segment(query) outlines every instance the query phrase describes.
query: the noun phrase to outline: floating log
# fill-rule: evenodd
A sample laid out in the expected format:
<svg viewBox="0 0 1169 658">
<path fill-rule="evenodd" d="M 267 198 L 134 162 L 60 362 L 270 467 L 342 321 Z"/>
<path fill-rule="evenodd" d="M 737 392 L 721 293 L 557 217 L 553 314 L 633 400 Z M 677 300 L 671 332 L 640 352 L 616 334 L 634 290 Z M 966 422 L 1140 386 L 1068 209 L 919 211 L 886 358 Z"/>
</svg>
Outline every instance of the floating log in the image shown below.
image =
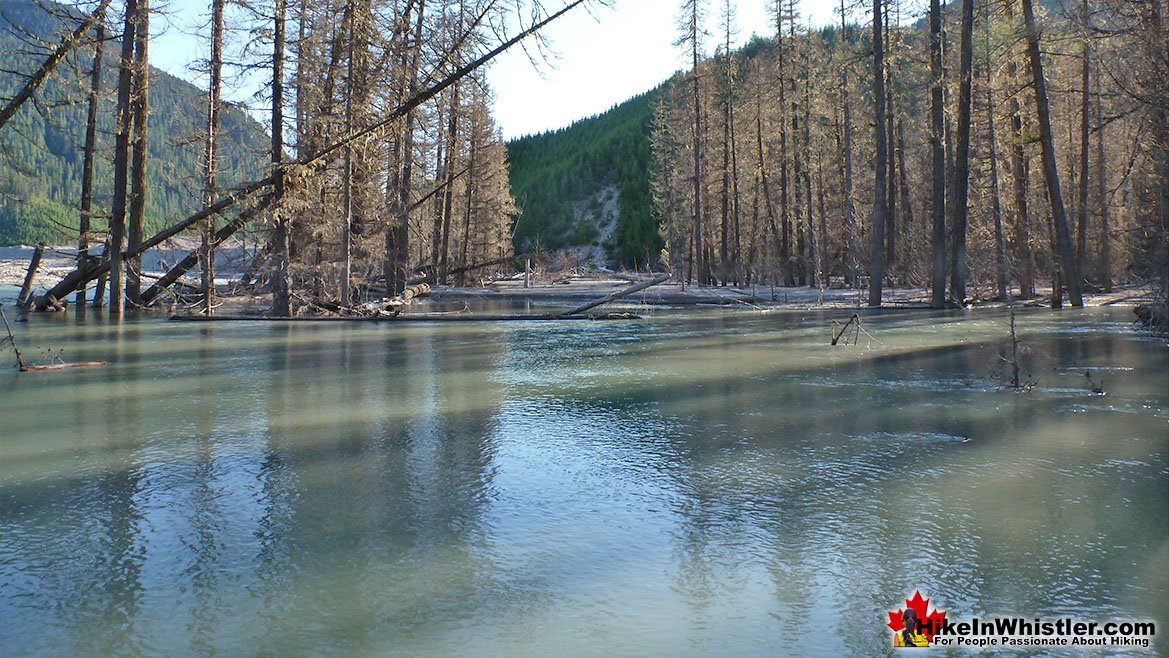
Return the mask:
<svg viewBox="0 0 1169 658">
<path fill-rule="evenodd" d="M 35 275 L 42 259 L 45 244 L 41 243 L 36 246 L 27 272 L 17 299 L 17 309 L 23 312 L 27 310 L 27 305 L 31 304 L 31 290 Z"/>
<path fill-rule="evenodd" d="M 642 282 L 629 286 L 597 300 L 557 314 L 556 317 L 562 317 L 576 315 L 596 307 L 624 297 L 644 289 L 663 282 L 669 279 L 670 275 L 666 273 L 653 278 L 651 280 Z"/>
<path fill-rule="evenodd" d="M 90 367 L 107 365 L 107 361 L 90 361 L 88 362 L 79 362 L 23 366 L 19 367 L 21 372 L 36 371 L 46 371 L 80 367 Z"/>
</svg>

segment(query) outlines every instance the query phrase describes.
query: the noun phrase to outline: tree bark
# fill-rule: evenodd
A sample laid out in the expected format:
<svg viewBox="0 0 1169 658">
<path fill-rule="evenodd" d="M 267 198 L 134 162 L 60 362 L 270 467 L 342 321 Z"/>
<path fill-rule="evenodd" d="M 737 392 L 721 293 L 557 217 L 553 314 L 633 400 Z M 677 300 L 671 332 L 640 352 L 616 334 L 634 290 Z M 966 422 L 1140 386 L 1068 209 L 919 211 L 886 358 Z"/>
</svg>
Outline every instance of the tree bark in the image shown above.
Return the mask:
<svg viewBox="0 0 1169 658">
<path fill-rule="evenodd" d="M 945 307 L 946 268 L 946 173 L 944 107 L 943 93 L 944 75 L 942 50 L 941 9 L 939 0 L 930 0 L 930 12 L 929 16 L 930 30 L 931 96 L 930 114 L 931 118 L 931 226 L 932 261 L 931 276 L 931 307 L 937 309 Z"/>
<path fill-rule="evenodd" d="M 692 27 L 694 31 L 691 36 L 693 107 L 694 112 L 693 119 L 694 130 L 693 143 L 694 175 L 693 179 L 694 211 L 693 241 L 695 257 L 695 274 L 700 285 L 704 282 L 705 264 L 703 256 L 701 177 L 701 124 L 699 74 L 699 40 L 697 32 L 699 28 L 698 5 L 696 1 L 692 6 Z"/>
<path fill-rule="evenodd" d="M 1089 188 L 1090 113 L 1089 100 L 1090 72 L 1090 48 L 1086 31 L 1090 30 L 1088 4 L 1088 0 L 1082 0 L 1080 14 L 1081 28 L 1085 33 L 1082 45 L 1081 79 L 1080 164 L 1076 253 L 1076 261 L 1080 272 L 1085 273 L 1091 270 L 1086 264 L 1087 254 L 1087 236 Z"/>
<path fill-rule="evenodd" d="M 119 320 L 124 315 L 123 262 L 123 251 L 125 247 L 127 192 L 129 168 L 130 134 L 132 121 L 131 102 L 135 33 L 137 22 L 137 0 L 127 0 L 125 4 L 116 109 L 117 117 L 114 160 L 114 187 L 109 228 L 109 248 L 110 264 L 108 285 L 110 290 L 110 315 Z"/>
<path fill-rule="evenodd" d="M 988 120 L 987 133 L 990 166 L 992 215 L 993 219 L 995 246 L 996 271 L 995 276 L 997 298 L 1003 302 L 1008 298 L 1007 273 L 1007 263 L 1005 251 L 1005 241 L 1002 223 L 1002 215 L 998 174 L 998 157 L 994 118 L 995 112 L 991 82 L 989 51 L 989 47 L 986 70 L 986 99 Z"/>
<path fill-rule="evenodd" d="M 286 0 L 275 0 L 274 27 L 272 95 L 271 117 L 272 121 L 271 152 L 273 191 L 278 205 L 275 211 L 275 227 L 273 233 L 273 252 L 275 259 L 275 270 L 272 281 L 273 297 L 273 314 L 280 317 L 291 316 L 290 244 L 291 240 L 290 219 L 285 209 L 278 207 L 285 185 L 283 163 L 284 140 L 283 135 L 284 56 L 285 44 Z"/>
<path fill-rule="evenodd" d="M 414 155 L 415 112 L 412 110 L 406 114 L 401 147 L 401 174 L 398 181 L 397 196 L 397 215 L 395 224 L 387 229 L 387 251 L 385 271 L 387 290 L 390 294 L 400 294 L 404 291 L 409 273 L 409 234 L 410 200 Z M 420 65 L 422 32 L 425 14 L 425 0 L 419 0 L 414 28 L 414 39 L 409 48 L 410 53 L 408 95 L 412 96 L 417 93 L 418 73 Z M 406 51 L 402 56 L 402 64 L 406 62 Z"/>
<path fill-rule="evenodd" d="M 855 210 L 853 202 L 852 137 L 851 112 L 849 98 L 848 62 L 846 58 L 841 65 L 841 89 L 843 120 L 843 177 L 845 240 L 844 256 L 845 266 L 845 281 L 848 286 L 856 286 L 856 233 Z M 842 39 L 846 39 L 847 30 L 845 2 L 841 0 L 841 31 Z"/>
<path fill-rule="evenodd" d="M 1007 103 L 1007 107 L 1010 118 L 1011 144 L 1011 164 L 1015 230 L 1014 235 L 1016 266 L 1018 275 L 1020 296 L 1024 298 L 1034 297 L 1034 266 L 1030 243 L 1028 199 L 1028 174 L 1026 165 L 1023 122 L 1019 95 L 1023 93 L 1019 80 L 1017 61 L 1012 54 L 1008 59 L 1007 67 L 1008 83 L 1011 91 Z M 1007 2 L 1005 6 L 1008 20 L 1013 18 L 1011 7 L 1014 2 Z"/>
<path fill-rule="evenodd" d="M 218 165 L 218 137 L 220 122 L 220 99 L 223 58 L 224 0 L 212 0 L 211 35 L 211 51 L 209 73 L 207 140 L 204 155 L 203 197 L 205 206 L 213 203 L 216 193 Z M 214 248 L 212 244 L 215 231 L 214 217 L 209 217 L 202 227 L 202 244 L 199 254 L 201 264 L 203 297 L 202 304 L 203 313 L 209 315 L 213 313 L 214 281 Z"/>
<path fill-rule="evenodd" d="M 973 0 L 962 0 L 962 19 L 960 52 L 959 109 L 955 177 L 954 215 L 955 219 L 952 236 L 951 265 L 951 296 L 955 302 L 962 304 L 966 298 L 966 238 L 968 218 L 969 167 L 972 95 L 972 54 Z"/>
<path fill-rule="evenodd" d="M 882 9 L 883 0 L 873 0 L 873 93 L 875 104 L 875 137 L 876 147 L 874 164 L 875 168 L 874 194 L 875 198 L 872 219 L 872 241 L 868 306 L 880 306 L 882 302 L 882 293 L 885 264 L 885 236 L 887 205 L 887 182 L 888 170 L 886 132 L 883 128 L 885 119 L 884 57 Z"/>
<path fill-rule="evenodd" d="M 146 179 L 149 102 L 149 0 L 137 0 L 136 14 L 138 18 L 135 34 L 133 117 L 132 164 L 130 206 L 128 229 L 128 249 L 135 249 L 143 240 L 144 213 L 147 194 Z M 135 305 L 141 305 L 141 254 L 130 258 L 126 266 L 126 298 Z"/>
<path fill-rule="evenodd" d="M 1058 175 L 1046 85 L 1039 44 L 1039 36 L 1035 21 L 1031 0 L 1022 0 L 1027 43 L 1033 76 L 1045 177 L 1052 210 L 1052 215 L 1060 257 L 1063 267 L 1063 278 L 1068 289 L 1071 305 L 1075 307 L 1083 307 L 1081 280 L 1069 234 L 1067 216 Z"/>
<path fill-rule="evenodd" d="M 1097 150 L 1097 193 L 1100 218 L 1099 257 L 1098 261 L 1099 269 L 1099 278 L 1104 292 L 1112 292 L 1110 233 L 1109 222 L 1109 201 L 1107 197 L 1107 173 L 1104 144 L 1105 140 L 1105 126 L 1103 118 L 1103 102 L 1101 90 L 1101 75 L 1098 65 L 1096 74 Z"/>
<path fill-rule="evenodd" d="M 92 214 L 94 161 L 96 148 L 96 129 L 99 97 L 101 89 L 102 60 L 105 35 L 105 23 L 103 14 L 97 23 L 93 63 L 91 72 L 82 175 L 82 186 L 80 207 L 78 255 L 77 260 L 79 270 L 84 268 L 89 257 L 88 250 Z M 85 287 L 77 291 L 76 304 L 78 309 L 83 309 L 86 302 Z"/>
</svg>

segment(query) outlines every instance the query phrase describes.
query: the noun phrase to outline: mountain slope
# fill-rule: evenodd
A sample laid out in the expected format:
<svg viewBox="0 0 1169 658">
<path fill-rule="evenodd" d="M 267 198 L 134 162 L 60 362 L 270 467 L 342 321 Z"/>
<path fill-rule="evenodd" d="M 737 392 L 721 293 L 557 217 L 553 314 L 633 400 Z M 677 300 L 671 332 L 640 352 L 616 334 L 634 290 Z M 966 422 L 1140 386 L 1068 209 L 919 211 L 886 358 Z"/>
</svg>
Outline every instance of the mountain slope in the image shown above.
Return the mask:
<svg viewBox="0 0 1169 658">
<path fill-rule="evenodd" d="M 663 244 L 652 210 L 649 179 L 651 153 L 649 135 L 654 104 L 658 93 L 656 89 L 630 99 L 603 114 L 581 120 L 566 128 L 512 140 L 508 145 L 512 193 L 520 209 L 515 228 L 515 244 L 518 252 L 537 248 L 552 249 L 597 243 L 612 260 L 628 266 L 643 266 L 656 262 Z M 606 210 L 613 186 L 617 191 L 616 226 L 612 226 L 611 213 Z"/>
<path fill-rule="evenodd" d="M 36 104 L 26 103 L 0 134 L 0 245 L 43 242 L 62 244 L 76 240 L 89 75 L 93 50 L 86 48 L 72 54 L 36 94 Z M 161 71 L 151 69 L 147 180 L 148 188 L 145 222 L 148 233 L 198 208 L 201 182 L 202 125 L 205 121 L 206 94 L 193 85 Z M 63 30 L 73 28 L 56 15 L 69 10 L 57 5 L 52 13 L 28 0 L 0 0 L 0 97 L 11 98 L 25 81 L 11 71 L 28 71 L 40 65 L 43 55 L 30 53 L 30 48 L 19 36 L 19 28 L 54 44 Z M 228 107 L 222 114 L 220 182 L 227 184 L 254 177 L 262 171 L 267 138 L 262 127 L 238 108 Z M 95 168 L 94 230 L 104 230 L 111 196 L 115 92 L 119 41 L 112 40 L 105 43 L 98 129 L 99 154 Z"/>
</svg>

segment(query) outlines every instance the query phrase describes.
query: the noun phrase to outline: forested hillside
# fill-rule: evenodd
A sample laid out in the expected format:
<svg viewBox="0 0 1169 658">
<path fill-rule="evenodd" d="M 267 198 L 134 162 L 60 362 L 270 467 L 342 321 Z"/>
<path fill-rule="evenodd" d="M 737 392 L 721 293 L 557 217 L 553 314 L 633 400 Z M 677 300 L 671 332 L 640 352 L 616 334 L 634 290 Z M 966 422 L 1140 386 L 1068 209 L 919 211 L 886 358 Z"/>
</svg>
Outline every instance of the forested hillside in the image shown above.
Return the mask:
<svg viewBox="0 0 1169 658">
<path fill-rule="evenodd" d="M 45 241 L 53 245 L 76 241 L 89 78 L 93 61 L 93 48 L 75 49 L 37 93 L 35 103 L 25 104 L 0 135 L 0 230 L 0 245 Z M 202 141 L 206 122 L 206 93 L 194 85 L 152 68 L 150 98 L 145 227 L 150 233 L 199 206 Z M 75 22 L 65 25 L 62 17 L 76 15 L 63 6 L 46 5 L 51 11 L 29 0 L 0 0 L 0 97 L 9 98 L 25 83 L 22 74 L 39 64 L 44 55 L 30 45 L 23 31 L 54 44 L 63 29 L 73 29 Z M 220 182 L 225 185 L 255 177 L 261 172 L 266 156 L 266 136 L 262 127 L 238 108 L 228 106 L 222 113 Z M 101 103 L 98 118 L 98 156 L 95 163 L 95 208 L 110 208 L 114 119 L 114 103 Z M 104 45 L 102 95 L 112 99 L 117 79 L 118 40 L 109 40 Z M 106 211 L 95 211 L 93 231 L 106 230 Z"/>
<path fill-rule="evenodd" d="M 600 235 L 600 206 L 593 201 L 603 189 L 611 185 L 617 187 L 619 211 L 612 240 L 602 245 L 612 258 L 628 266 L 644 266 L 658 261 L 663 243 L 653 211 L 649 185 L 650 153 L 649 133 L 652 115 L 659 91 L 655 89 L 627 101 L 600 115 L 581 120 L 563 129 L 517 139 L 508 143 L 511 189 L 520 212 L 516 219 L 515 244 L 518 251 L 558 248 L 593 243 Z"/>
</svg>

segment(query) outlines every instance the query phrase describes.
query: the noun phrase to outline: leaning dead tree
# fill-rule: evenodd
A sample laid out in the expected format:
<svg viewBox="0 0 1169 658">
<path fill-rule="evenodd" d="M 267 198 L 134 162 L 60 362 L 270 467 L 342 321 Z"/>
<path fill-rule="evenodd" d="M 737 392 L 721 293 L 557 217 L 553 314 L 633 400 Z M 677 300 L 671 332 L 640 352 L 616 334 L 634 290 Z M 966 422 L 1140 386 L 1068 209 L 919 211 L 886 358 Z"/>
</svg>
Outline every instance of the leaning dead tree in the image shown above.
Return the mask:
<svg viewBox="0 0 1169 658">
<path fill-rule="evenodd" d="M 306 154 L 290 162 L 276 161 L 269 175 L 261 179 L 241 184 L 222 193 L 215 202 L 140 243 L 128 246 L 123 253 L 119 248 L 120 244 L 111 248 L 115 258 L 104 257 L 90 260 L 83 266 L 78 267 L 38 300 L 38 308 L 44 308 L 42 303 L 50 297 L 60 299 L 102 276 L 110 275 L 112 285 L 121 278 L 120 262 L 138 257 L 168 239 L 205 221 L 209 218 L 227 210 L 239 202 L 248 200 L 268 189 L 278 197 L 287 179 L 311 174 L 309 167 L 344 150 L 348 146 L 386 130 L 395 122 L 481 67 L 502 53 L 587 1 L 573 0 L 555 12 L 538 21 L 479 57 L 457 68 L 445 77 L 413 95 L 373 123 L 346 133 L 320 149 Z M 216 238 L 221 242 L 243 226 L 233 222 L 224 228 L 234 230 L 216 232 Z"/>
<path fill-rule="evenodd" d="M 0 112 L 0 129 L 12 119 L 23 104 L 29 100 L 37 90 L 49 77 L 57 66 L 78 44 L 86 33 L 104 19 L 105 12 L 112 0 L 102 0 L 98 6 L 74 31 L 67 35 L 29 78 L 24 86 L 8 103 Z"/>
</svg>

